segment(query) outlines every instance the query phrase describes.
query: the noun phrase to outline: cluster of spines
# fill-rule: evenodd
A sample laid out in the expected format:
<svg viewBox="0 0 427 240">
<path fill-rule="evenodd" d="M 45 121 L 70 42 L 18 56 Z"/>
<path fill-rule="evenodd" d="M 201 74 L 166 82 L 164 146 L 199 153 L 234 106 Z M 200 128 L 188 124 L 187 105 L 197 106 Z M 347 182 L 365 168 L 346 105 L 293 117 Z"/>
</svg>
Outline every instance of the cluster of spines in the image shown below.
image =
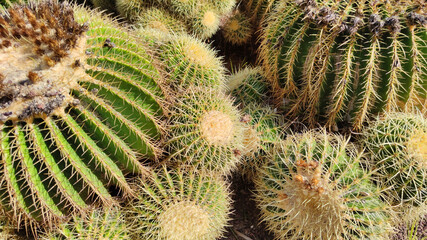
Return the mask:
<svg viewBox="0 0 427 240">
<path fill-rule="evenodd" d="M 71 95 L 80 101 L 77 106 L 70 104 L 63 114 L 33 118 L 29 121 L 13 122 L 9 121 L 0 124 L 1 143 L 0 148 L 1 170 L 1 199 L 4 208 L 17 221 L 17 225 L 50 227 L 71 212 L 82 212 L 94 201 L 107 206 L 115 205 L 116 201 L 110 194 L 108 187 L 115 186 L 124 195 L 128 196 L 134 194 L 125 178 L 125 174 L 142 174 L 148 171 L 139 160 L 157 158 L 160 152 L 157 143 L 163 130 L 160 120 L 163 110 L 164 91 L 161 83 L 163 78 L 152 53 L 132 40 L 132 36 L 126 31 L 117 27 L 117 23 L 96 12 L 51 1 L 47 1 L 39 4 L 17 5 L 11 8 L 12 12 L 29 16 L 25 9 L 32 9 L 34 17 L 53 16 L 52 27 L 62 21 L 53 20 L 65 13 L 64 20 L 76 19 L 77 30 L 87 31 L 83 35 L 86 46 L 81 49 L 86 58 L 80 60 L 78 64 L 86 69 L 86 74 L 78 79 L 78 87 L 70 89 Z M 65 73 L 71 66 L 59 64 Z M 67 32 L 70 27 L 62 30 Z"/>
<path fill-rule="evenodd" d="M 249 19 L 246 14 L 236 9 L 231 15 L 227 20 L 227 21 L 222 27 L 222 33 L 226 41 L 231 43 L 235 45 L 242 45 L 248 43 L 252 36 L 253 29 Z"/>
<path fill-rule="evenodd" d="M 425 59 L 421 50 L 425 45 L 425 14 L 420 4 L 414 3 L 393 4 L 392 2 L 375 2 L 369 3 L 342 1 L 329 5 L 306 0 L 280 2 L 266 20 L 266 26 L 263 30 L 260 51 L 260 60 L 273 84 L 277 104 L 281 105 L 284 97 L 287 101 L 286 111 L 288 116 L 297 117 L 313 126 L 319 121 L 334 129 L 337 122 L 348 122 L 358 130 L 371 114 L 396 109 L 410 109 L 415 105 L 423 106 L 425 102 Z"/>
<path fill-rule="evenodd" d="M 371 183 L 370 175 L 361 166 L 361 154 L 346 140 L 339 136 L 329 135 L 325 132 L 317 132 L 313 131 L 300 134 L 288 135 L 286 140 L 278 144 L 273 150 L 267 161 L 259 171 L 256 183 L 256 197 L 262 213 L 262 218 L 267 224 L 270 230 L 275 233 L 277 239 L 383 239 L 389 230 L 388 217 L 388 210 L 385 203 L 380 200 L 381 190 Z"/>
<path fill-rule="evenodd" d="M 148 178 L 139 180 L 136 184 L 138 194 L 137 198 L 129 203 L 126 209 L 131 226 L 135 227 L 132 235 L 133 239 L 170 239 L 177 240 L 192 239 L 209 240 L 216 239 L 221 236 L 229 218 L 228 216 L 230 208 L 230 199 L 227 185 L 220 177 L 207 174 L 196 174 L 191 171 L 172 171 L 162 166 Z"/>
</svg>

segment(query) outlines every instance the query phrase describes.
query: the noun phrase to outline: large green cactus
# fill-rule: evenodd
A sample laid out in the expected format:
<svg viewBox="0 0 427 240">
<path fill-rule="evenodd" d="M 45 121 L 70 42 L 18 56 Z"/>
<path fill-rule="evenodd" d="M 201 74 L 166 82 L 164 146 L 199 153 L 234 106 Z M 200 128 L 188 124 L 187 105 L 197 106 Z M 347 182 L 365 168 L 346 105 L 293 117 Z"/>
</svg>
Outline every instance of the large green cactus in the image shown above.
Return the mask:
<svg viewBox="0 0 427 240">
<path fill-rule="evenodd" d="M 108 190 L 108 186 L 114 186 L 124 194 L 133 194 L 125 178 L 126 173 L 139 174 L 146 172 L 146 168 L 141 164 L 140 159 L 155 159 L 159 153 L 156 141 L 160 140 L 163 91 L 160 84 L 162 77 L 152 53 L 136 42 L 128 32 L 119 28 L 116 23 L 100 14 L 54 0 L 15 6 L 0 14 L 0 40 L 1 44 L 0 55 L 0 185 L 1 203 L 17 221 L 24 221 L 28 223 L 45 222 L 44 226 L 55 224 L 52 220 L 58 219 L 71 211 L 82 211 L 95 201 L 108 205 L 115 202 Z"/>
<path fill-rule="evenodd" d="M 336 239 L 341 240 L 376 239 L 381 240 L 386 238 L 389 229 L 387 209 L 386 204 L 380 200 L 381 189 L 374 186 L 370 181 L 370 175 L 360 167 L 361 153 L 357 153 L 348 141 L 339 136 L 316 132 L 305 132 L 307 133 L 290 135 L 273 150 L 265 165 L 260 169 L 256 183 L 257 188 L 256 197 L 262 212 L 262 218 L 276 235 L 277 239 Z"/>
<path fill-rule="evenodd" d="M 313 126 L 319 121 L 331 128 L 336 128 L 336 122 L 346 122 L 356 129 L 360 128 L 370 115 L 385 111 L 410 109 L 417 105 L 425 109 L 426 99 L 427 77 L 426 78 L 427 41 L 425 3 L 421 1 L 338 1 L 286 0 L 280 2 L 266 20 L 266 26 L 263 30 L 260 51 L 260 59 L 273 85 L 277 105 L 283 105 L 288 116 L 297 117 Z"/>
</svg>

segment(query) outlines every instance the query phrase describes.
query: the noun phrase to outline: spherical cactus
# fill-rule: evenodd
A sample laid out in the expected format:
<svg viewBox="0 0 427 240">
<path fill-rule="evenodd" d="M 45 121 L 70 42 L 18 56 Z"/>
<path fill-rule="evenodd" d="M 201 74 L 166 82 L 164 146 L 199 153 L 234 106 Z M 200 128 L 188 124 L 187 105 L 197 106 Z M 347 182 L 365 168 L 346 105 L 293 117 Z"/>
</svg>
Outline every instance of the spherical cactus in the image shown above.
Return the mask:
<svg viewBox="0 0 427 240">
<path fill-rule="evenodd" d="M 126 19 L 132 22 L 136 21 L 139 17 L 141 12 L 142 12 L 149 6 L 146 1 L 138 0 L 116 0 L 116 9 L 122 18 Z"/>
<path fill-rule="evenodd" d="M 268 161 L 259 171 L 256 183 L 256 198 L 262 213 L 262 218 L 267 224 L 270 230 L 275 233 L 277 239 L 346 239 L 350 240 L 365 239 L 385 239 L 389 229 L 387 208 L 383 202 L 379 199 L 381 191 L 370 182 L 370 175 L 360 167 L 361 154 L 356 152 L 348 141 L 339 136 L 316 132 L 308 132 L 301 134 L 290 135 L 272 151 Z"/>
<path fill-rule="evenodd" d="M 421 1 L 337 1 L 333 3 L 308 0 L 286 0 L 277 4 L 274 10 L 265 21 L 266 26 L 263 30 L 260 51 L 260 58 L 268 77 L 272 82 L 277 105 L 282 106 L 289 117 L 296 117 L 314 127 L 318 122 L 335 130 L 337 123 L 345 123 L 358 131 L 369 117 L 378 113 L 396 110 L 410 110 L 415 107 L 425 108 L 427 102 L 426 51 L 427 37 L 425 4 Z"/>
<path fill-rule="evenodd" d="M 139 27 L 156 29 L 166 34 L 174 34 L 172 33 L 182 34 L 186 32 L 186 25 L 180 20 L 174 17 L 164 10 L 159 8 L 152 7 L 144 10 L 146 11 L 141 11 L 135 22 Z"/>
<path fill-rule="evenodd" d="M 168 79 L 170 85 L 177 90 L 187 89 L 190 85 L 209 87 L 215 89 L 224 88 L 225 72 L 226 70 L 220 58 L 216 56 L 216 52 L 203 42 L 195 38 L 185 34 L 176 36 L 162 46 L 160 55 L 161 59 L 166 65 L 167 72 L 171 74 Z"/>
<path fill-rule="evenodd" d="M 125 178 L 126 173 L 141 174 L 148 171 L 139 160 L 156 159 L 160 152 L 158 145 L 162 130 L 161 121 L 164 98 L 161 75 L 153 55 L 114 22 L 98 13 L 53 0 L 32 2 L 26 5 L 15 5 L 0 14 L 0 87 L 0 121 L 1 203 L 15 221 L 25 222 L 25 227 L 41 222 L 40 226 L 49 226 L 71 211 L 84 211 L 93 201 L 109 205 L 116 202 L 107 190 L 112 185 L 126 195 L 133 193 Z"/>
<path fill-rule="evenodd" d="M 173 108 L 170 120 L 170 139 L 166 142 L 166 147 L 170 153 L 168 160 L 169 164 L 179 167 L 190 167 L 195 168 L 200 171 L 210 171 L 223 174 L 227 174 L 236 167 L 240 159 L 242 149 L 243 133 L 243 128 L 240 115 L 238 111 L 232 104 L 231 100 L 221 93 L 207 88 L 197 88 L 195 89 L 190 89 L 182 94 Z"/>
<path fill-rule="evenodd" d="M 378 170 L 379 183 L 385 184 L 388 188 L 389 195 L 397 202 L 407 202 L 417 204 L 427 201 L 427 121 L 421 114 L 391 113 L 370 123 L 363 133 L 364 138 L 362 142 L 370 155 L 374 165 L 374 169 Z"/>
<path fill-rule="evenodd" d="M 208 4 L 212 5 L 215 10 L 221 15 L 225 14 L 226 15 L 230 13 L 233 9 L 235 6 L 237 1 L 235 0 L 205 0 Z"/>
<path fill-rule="evenodd" d="M 193 172 L 169 171 L 164 167 L 153 174 L 151 178 L 142 180 L 136 184 L 139 190 L 139 195 L 137 200 L 130 202 L 127 210 L 134 230 L 132 235 L 133 239 L 149 240 L 153 239 L 166 240 L 213 240 L 219 238 L 223 232 L 229 218 L 228 215 L 230 211 L 230 200 L 227 186 L 224 181 L 217 177 L 213 177 L 205 174 L 197 175 Z"/>
<path fill-rule="evenodd" d="M 222 32 L 224 37 L 226 41 L 235 45 L 241 45 L 246 43 L 251 39 L 252 31 L 253 31 L 252 26 L 247 16 L 243 13 L 239 11 L 235 11 L 227 21 L 222 28 Z"/>
<path fill-rule="evenodd" d="M 129 236 L 130 228 L 125 221 L 123 215 L 117 207 L 112 209 L 95 209 L 83 216 L 75 215 L 70 223 L 65 223 L 58 226 L 56 230 L 44 235 L 39 239 L 44 240 L 61 240 L 65 239 L 70 240 L 96 239 L 103 240 L 128 240 Z"/>
<path fill-rule="evenodd" d="M 279 114 L 275 113 L 270 107 L 263 107 L 263 105 L 255 104 L 251 103 L 241 110 L 243 115 L 241 121 L 247 125 L 244 134 L 242 157 L 242 162 L 239 166 L 239 172 L 249 179 L 253 179 L 256 175 L 257 171 L 264 163 L 268 152 L 280 141 L 284 131 L 284 125 L 283 125 Z"/>
<path fill-rule="evenodd" d="M 243 107 L 252 103 L 264 104 L 268 98 L 269 94 L 269 85 L 268 81 L 265 77 L 264 73 L 260 67 L 246 67 L 240 70 L 229 76 L 226 82 L 226 88 L 228 93 L 234 97 L 234 101 L 236 105 Z"/>
</svg>

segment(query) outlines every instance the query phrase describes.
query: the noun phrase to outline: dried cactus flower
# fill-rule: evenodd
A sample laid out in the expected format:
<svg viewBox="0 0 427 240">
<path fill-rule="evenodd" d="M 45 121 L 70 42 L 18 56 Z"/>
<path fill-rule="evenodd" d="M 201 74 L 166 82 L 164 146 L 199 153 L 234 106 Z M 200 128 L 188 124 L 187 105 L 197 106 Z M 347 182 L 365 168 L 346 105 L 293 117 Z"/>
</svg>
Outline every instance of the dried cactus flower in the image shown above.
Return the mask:
<svg viewBox="0 0 427 240">
<path fill-rule="evenodd" d="M 360 165 L 361 156 L 348 141 L 337 135 L 312 131 L 301 134 L 290 135 L 274 149 L 266 163 L 258 172 L 259 177 L 256 181 L 256 198 L 262 213 L 262 218 L 278 239 L 335 239 L 340 240 L 375 239 L 382 240 L 388 233 L 390 229 L 388 222 L 388 208 L 385 203 L 380 200 L 381 190 L 370 182 L 370 175 Z"/>
<path fill-rule="evenodd" d="M 425 1 L 406 1 L 402 0 L 380 1 L 339 1 L 285 0 L 278 3 L 265 21 L 266 27 L 262 29 L 259 59 L 272 83 L 276 106 L 281 106 L 288 117 L 299 119 L 314 128 L 318 123 L 336 131 L 340 124 L 346 124 L 356 130 L 360 130 L 365 122 L 371 117 L 383 112 L 400 111 L 410 111 L 416 107 L 424 111 L 427 105 L 427 78 L 426 63 L 427 56 L 425 50 L 427 41 Z"/>
<path fill-rule="evenodd" d="M 132 237 L 137 240 L 149 240 L 153 239 L 160 240 L 211 240 L 218 239 L 222 234 L 229 218 L 228 215 L 230 211 L 230 199 L 227 184 L 221 179 L 205 173 L 200 175 L 194 174 L 194 172 L 168 171 L 166 167 L 162 167 L 154 173 L 150 179 L 144 179 L 137 183 L 139 195 L 137 199 L 131 202 L 127 208 L 130 221 L 134 227 Z"/>
<path fill-rule="evenodd" d="M 126 173 L 142 174 L 147 172 L 147 167 L 143 166 L 140 159 L 156 159 L 160 152 L 158 145 L 163 128 L 160 119 L 163 115 L 163 103 L 165 96 L 162 84 L 162 74 L 154 54 L 137 42 L 127 30 L 120 28 L 116 22 L 96 12 L 54 0 L 42 1 L 31 1 L 27 4 L 16 4 L 0 13 L 0 123 L 1 203 L 18 226 L 23 225 L 29 230 L 32 226 L 50 227 L 70 212 L 83 212 L 91 203 L 96 202 L 109 206 L 116 203 L 108 190 L 113 185 L 125 196 L 133 193 L 125 178 Z"/>
<path fill-rule="evenodd" d="M 173 108 L 170 120 L 170 139 L 166 142 L 166 147 L 170 153 L 168 160 L 169 164 L 179 167 L 187 167 L 195 168 L 200 171 L 210 171 L 228 175 L 236 167 L 240 160 L 242 148 L 243 134 L 243 127 L 239 111 L 233 106 L 231 100 L 221 93 L 208 88 L 192 88 L 182 94 Z"/>
<path fill-rule="evenodd" d="M 374 169 L 379 173 L 377 175 L 379 183 L 383 184 L 388 187 L 387 193 L 391 197 L 393 202 L 398 203 L 404 202 L 418 205 L 426 202 L 427 198 L 427 119 L 420 114 L 396 113 L 390 113 L 371 122 L 369 126 L 364 129 L 362 143 L 370 155 L 373 162 Z"/>
</svg>

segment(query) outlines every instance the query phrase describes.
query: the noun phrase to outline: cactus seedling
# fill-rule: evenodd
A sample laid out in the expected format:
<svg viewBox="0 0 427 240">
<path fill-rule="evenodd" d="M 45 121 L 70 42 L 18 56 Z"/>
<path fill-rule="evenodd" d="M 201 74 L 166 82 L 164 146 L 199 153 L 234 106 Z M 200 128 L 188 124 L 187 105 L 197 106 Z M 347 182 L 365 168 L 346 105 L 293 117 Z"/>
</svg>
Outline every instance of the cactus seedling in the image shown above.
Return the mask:
<svg viewBox="0 0 427 240">
<path fill-rule="evenodd" d="M 75 215 L 72 220 L 68 223 L 61 224 L 57 229 L 42 237 L 41 240 L 61 240 L 65 239 L 70 240 L 95 239 L 104 240 L 125 240 L 129 239 L 129 226 L 127 226 L 123 215 L 117 207 L 110 210 L 105 209 L 94 209 L 87 213 L 83 216 Z"/>
<path fill-rule="evenodd" d="M 419 204 L 425 202 L 427 198 L 427 121 L 421 114 L 391 113 L 372 122 L 364 131 L 363 143 L 371 157 L 375 169 L 378 169 L 379 182 L 384 184 L 390 188 L 388 192 L 391 197 L 397 202 L 407 202 L 415 204 Z"/>
<path fill-rule="evenodd" d="M 187 88 L 193 85 L 209 87 L 215 89 L 223 88 L 224 86 L 225 72 L 226 70 L 220 58 L 216 56 L 216 52 L 209 47 L 208 45 L 197 39 L 185 34 L 186 35 L 179 35 L 172 39 L 161 47 L 162 52 L 160 54 L 161 59 L 165 62 L 167 71 L 171 74 L 168 79 L 170 85 L 177 90 L 189 89 Z"/>
<path fill-rule="evenodd" d="M 257 104 L 263 104 L 268 99 L 269 91 L 269 84 L 267 79 L 266 79 L 262 70 L 260 67 L 246 67 L 240 70 L 228 77 L 226 85 L 227 92 L 233 96 L 235 104 L 244 107 L 252 103 Z"/>
<path fill-rule="evenodd" d="M 167 141 L 166 146 L 171 154 L 169 158 L 170 163 L 180 166 L 187 167 L 191 166 L 201 171 L 214 171 L 223 174 L 228 174 L 231 170 L 235 168 L 240 159 L 242 148 L 242 141 L 243 127 L 240 121 L 240 114 L 232 104 L 231 100 L 221 93 L 207 88 L 195 88 L 183 93 L 176 104 L 170 120 L 171 138 Z"/>
<path fill-rule="evenodd" d="M 252 25 L 249 20 L 245 14 L 239 11 L 235 11 L 232 15 L 227 21 L 222 28 L 223 34 L 224 37 L 226 41 L 231 43 L 235 45 L 241 45 L 247 43 L 250 39 L 252 34 L 253 28 L 252 30 Z"/>
<path fill-rule="evenodd" d="M 161 128 L 159 119 L 162 115 L 163 90 L 160 84 L 161 77 L 153 56 L 137 43 L 127 31 L 120 29 L 116 23 L 97 12 L 90 12 L 84 9 L 55 1 L 38 1 L 23 5 L 15 5 L 0 13 L 0 164 L 1 176 L 0 199 L 3 206 L 17 223 L 25 222 L 25 227 L 39 223 L 49 226 L 72 211 L 83 211 L 94 201 L 108 205 L 115 202 L 106 187 L 114 186 L 127 196 L 133 192 L 125 178 L 127 173 L 140 174 L 148 171 L 139 160 L 156 158 L 159 152 L 156 141 L 160 140 Z"/>
<path fill-rule="evenodd" d="M 425 2 L 420 1 L 338 1 L 287 0 L 279 2 L 266 20 L 267 25 L 263 30 L 260 51 L 260 58 L 268 77 L 272 82 L 277 106 L 282 106 L 285 98 L 287 103 L 283 107 L 289 117 L 296 117 L 314 127 L 319 122 L 335 130 L 337 123 L 347 123 L 356 130 L 360 130 L 363 124 L 370 116 L 383 112 L 389 112 L 395 110 L 410 110 L 415 107 L 425 108 L 427 87 L 426 54 L 425 50 L 427 41 Z"/>
<path fill-rule="evenodd" d="M 262 218 L 267 224 L 270 230 L 275 233 L 277 239 L 346 239 L 350 240 L 363 239 L 383 239 L 388 230 L 388 217 L 385 204 L 379 198 L 381 191 L 370 182 L 370 175 L 360 167 L 361 153 L 357 153 L 348 141 L 339 136 L 316 132 L 307 132 L 302 134 L 288 135 L 287 139 L 279 144 L 271 153 L 267 162 L 259 171 L 259 177 L 256 181 L 257 190 L 256 197 L 262 212 Z"/>
<path fill-rule="evenodd" d="M 230 199 L 226 184 L 219 178 L 214 177 L 205 174 L 197 175 L 193 172 L 169 171 L 164 167 L 154 173 L 148 181 L 145 179 L 137 183 L 139 195 L 137 199 L 129 204 L 128 210 L 131 221 L 135 227 L 132 237 L 135 239 L 140 239 L 149 240 L 153 239 L 170 240 L 213 240 L 220 237 L 228 220 L 228 216 L 230 209 Z"/>
</svg>

